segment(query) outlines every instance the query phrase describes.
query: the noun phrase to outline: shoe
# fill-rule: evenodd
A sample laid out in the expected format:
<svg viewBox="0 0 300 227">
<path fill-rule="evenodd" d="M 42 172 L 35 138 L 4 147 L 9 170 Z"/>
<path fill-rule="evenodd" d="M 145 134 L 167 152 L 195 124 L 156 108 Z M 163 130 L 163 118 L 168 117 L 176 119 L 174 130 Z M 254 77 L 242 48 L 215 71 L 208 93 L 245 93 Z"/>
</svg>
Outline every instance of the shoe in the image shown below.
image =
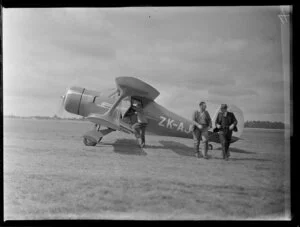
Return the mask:
<svg viewBox="0 0 300 227">
<path fill-rule="evenodd" d="M 230 159 L 227 157 L 224 159 L 227 161 Z"/>
<path fill-rule="evenodd" d="M 144 148 L 145 146 L 145 144 L 143 143 L 139 145 L 141 146 L 139 147 Z"/>
<path fill-rule="evenodd" d="M 210 158 L 206 155 L 205 157 L 204 155 L 204 159 L 208 159 Z"/>
</svg>

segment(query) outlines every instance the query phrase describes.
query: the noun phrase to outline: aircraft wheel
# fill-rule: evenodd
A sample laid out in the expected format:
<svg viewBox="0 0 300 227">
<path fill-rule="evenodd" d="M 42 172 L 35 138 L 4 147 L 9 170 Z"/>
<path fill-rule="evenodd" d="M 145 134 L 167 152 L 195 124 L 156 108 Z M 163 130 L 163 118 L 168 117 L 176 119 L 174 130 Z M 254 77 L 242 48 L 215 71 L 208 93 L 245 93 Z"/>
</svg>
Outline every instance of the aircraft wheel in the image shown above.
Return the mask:
<svg viewBox="0 0 300 227">
<path fill-rule="evenodd" d="M 213 150 L 213 145 L 211 144 L 208 145 L 209 150 Z"/>
<path fill-rule="evenodd" d="M 83 143 L 87 146 L 96 146 L 97 143 L 89 140 L 87 138 L 83 138 Z"/>
</svg>

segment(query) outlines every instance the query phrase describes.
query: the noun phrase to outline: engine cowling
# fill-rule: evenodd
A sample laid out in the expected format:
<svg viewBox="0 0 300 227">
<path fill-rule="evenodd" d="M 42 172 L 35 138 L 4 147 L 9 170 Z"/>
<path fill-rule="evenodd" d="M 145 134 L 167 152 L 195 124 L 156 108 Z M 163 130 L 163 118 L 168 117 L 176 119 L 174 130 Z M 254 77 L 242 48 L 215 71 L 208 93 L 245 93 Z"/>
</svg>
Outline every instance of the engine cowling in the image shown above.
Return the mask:
<svg viewBox="0 0 300 227">
<path fill-rule="evenodd" d="M 85 89 L 84 88 L 76 87 L 72 87 L 67 91 L 66 95 L 64 105 L 66 111 L 73 114 L 79 115 L 80 111 L 80 107 L 82 96 L 84 92 Z"/>
</svg>

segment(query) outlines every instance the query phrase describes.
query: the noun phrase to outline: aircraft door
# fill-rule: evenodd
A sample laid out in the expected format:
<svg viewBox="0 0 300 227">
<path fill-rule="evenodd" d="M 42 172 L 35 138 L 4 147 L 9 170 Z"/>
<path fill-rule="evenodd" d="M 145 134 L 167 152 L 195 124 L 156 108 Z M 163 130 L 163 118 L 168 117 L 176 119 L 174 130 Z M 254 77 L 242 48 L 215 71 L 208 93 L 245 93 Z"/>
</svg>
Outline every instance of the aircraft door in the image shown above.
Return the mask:
<svg viewBox="0 0 300 227">
<path fill-rule="evenodd" d="M 120 110 L 122 110 L 122 121 L 126 123 L 131 125 L 135 123 L 137 121 L 135 113 L 135 111 L 137 104 L 142 104 L 142 102 L 140 99 L 133 97 L 127 96 L 122 102 L 122 107 L 120 104 Z"/>
</svg>

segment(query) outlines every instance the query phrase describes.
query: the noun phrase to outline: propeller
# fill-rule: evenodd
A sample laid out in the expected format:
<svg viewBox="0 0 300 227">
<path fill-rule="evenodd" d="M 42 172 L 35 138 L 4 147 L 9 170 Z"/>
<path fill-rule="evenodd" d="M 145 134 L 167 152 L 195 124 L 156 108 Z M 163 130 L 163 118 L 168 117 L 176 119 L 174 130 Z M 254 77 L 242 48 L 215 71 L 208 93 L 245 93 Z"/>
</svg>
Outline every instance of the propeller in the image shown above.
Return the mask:
<svg viewBox="0 0 300 227">
<path fill-rule="evenodd" d="M 69 89 L 67 89 L 65 93 L 65 94 L 60 96 L 59 105 L 57 109 L 58 109 L 57 113 L 56 115 L 61 118 L 62 118 L 64 111 L 64 106 L 65 102 L 66 94 Z"/>
<path fill-rule="evenodd" d="M 57 112 L 59 117 L 62 117 L 62 115 L 64 111 L 64 103 L 66 95 L 63 95 L 60 97 L 61 99 L 59 107 L 58 112 Z"/>
</svg>

